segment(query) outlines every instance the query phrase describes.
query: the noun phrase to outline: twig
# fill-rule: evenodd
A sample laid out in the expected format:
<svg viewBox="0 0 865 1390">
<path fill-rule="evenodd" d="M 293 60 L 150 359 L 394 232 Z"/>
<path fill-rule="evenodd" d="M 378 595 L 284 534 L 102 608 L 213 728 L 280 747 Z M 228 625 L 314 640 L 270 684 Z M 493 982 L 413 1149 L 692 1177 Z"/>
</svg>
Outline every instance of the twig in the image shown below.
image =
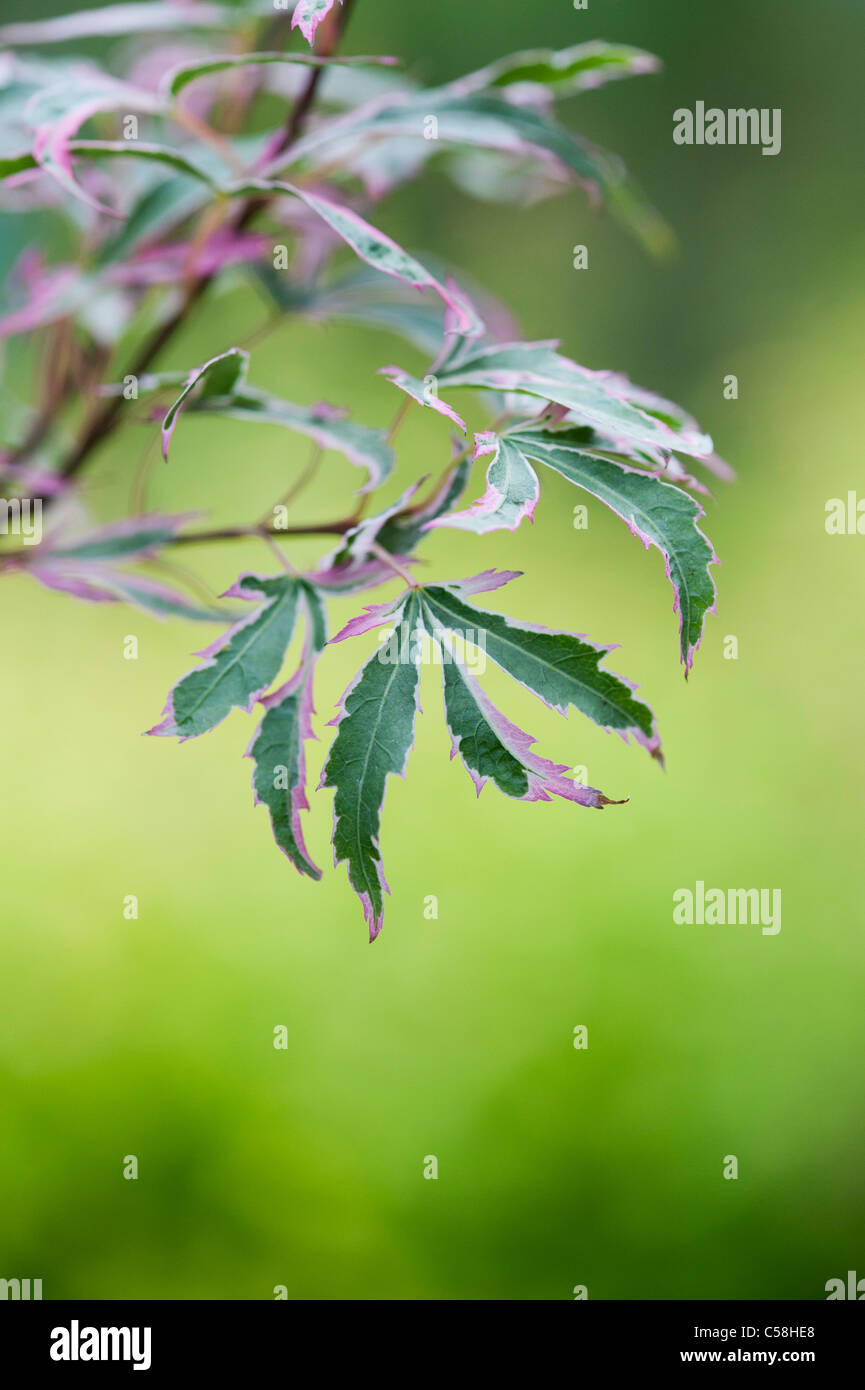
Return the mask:
<svg viewBox="0 0 865 1390">
<path fill-rule="evenodd" d="M 299 136 L 315 99 L 317 90 L 325 71 L 324 67 L 312 68 L 306 84 L 291 114 L 281 138 L 273 150 L 269 152 L 269 159 L 275 159 L 287 151 L 295 142 Z M 319 56 L 326 57 L 332 56 L 337 47 L 346 28 L 354 0 L 343 0 L 342 8 L 332 17 L 332 26 L 327 30 L 318 50 Z"/>
<path fill-rule="evenodd" d="M 161 556 L 149 562 L 151 567 L 170 576 L 184 584 L 203 601 L 206 607 L 215 607 L 219 598 L 195 573 L 184 566 L 167 560 Z"/>
<path fill-rule="evenodd" d="M 322 447 L 317 444 L 313 446 L 311 455 L 302 472 L 295 482 L 282 497 L 262 516 L 260 524 L 264 525 L 277 507 L 287 507 L 301 492 L 313 478 L 324 455 Z"/>
<path fill-rule="evenodd" d="M 155 432 L 151 437 L 145 449 L 134 477 L 130 495 L 130 515 L 137 515 L 141 514 L 146 500 L 147 490 L 156 457 L 156 449 L 158 441 L 158 436 Z"/>
<path fill-rule="evenodd" d="M 211 148 L 215 150 L 237 177 L 241 177 L 244 172 L 243 163 L 227 139 L 191 111 L 176 100 L 170 112 L 170 119 Z"/>
<path fill-rule="evenodd" d="M 295 571 L 273 538 L 269 531 L 261 530 L 258 533 L 271 552 L 277 559 L 282 568 L 291 574 L 295 574 Z"/>
<path fill-rule="evenodd" d="M 252 538 L 264 536 L 283 537 L 308 537 L 322 535 L 343 535 L 354 526 L 354 518 L 348 518 L 343 520 L 317 524 L 306 524 L 290 527 L 267 527 L 259 525 L 227 527 L 183 534 L 174 537 L 166 544 L 171 545 L 194 544 L 245 538 Z"/>
<path fill-rule="evenodd" d="M 393 442 L 407 415 L 413 402 L 409 396 L 405 396 L 397 411 L 387 434 L 387 441 L 389 444 Z"/>
<path fill-rule="evenodd" d="M 395 557 L 374 541 L 370 546 L 370 552 L 376 555 L 379 559 L 390 567 L 409 587 L 414 588 L 420 587 L 410 573 L 401 567 Z"/>
</svg>

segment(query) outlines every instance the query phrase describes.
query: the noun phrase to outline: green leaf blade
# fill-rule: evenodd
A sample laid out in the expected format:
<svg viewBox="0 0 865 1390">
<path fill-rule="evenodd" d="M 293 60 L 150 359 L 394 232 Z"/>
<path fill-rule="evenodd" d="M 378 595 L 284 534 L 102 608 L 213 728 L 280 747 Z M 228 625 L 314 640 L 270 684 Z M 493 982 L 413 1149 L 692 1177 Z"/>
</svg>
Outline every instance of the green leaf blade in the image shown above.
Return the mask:
<svg viewBox="0 0 865 1390">
<path fill-rule="evenodd" d="M 687 675 L 703 636 L 707 616 L 715 612 L 716 590 L 710 567 L 717 562 L 716 552 L 697 524 L 705 511 L 693 497 L 655 475 L 593 455 L 567 431 L 528 431 L 509 434 L 512 444 L 534 460 L 543 463 L 594 496 L 623 519 L 630 530 L 646 547 L 655 546 L 664 558 L 666 574 L 674 589 L 674 610 L 679 614 L 681 658 Z"/>
<path fill-rule="evenodd" d="M 488 780 L 492 780 L 503 794 L 522 801 L 550 801 L 554 795 L 596 810 L 614 802 L 596 789 L 582 785 L 565 776 L 567 767 L 539 757 L 531 751 L 535 739 L 512 724 L 492 703 L 469 671 L 458 661 L 443 651 L 443 682 L 446 719 L 452 742 L 451 757 L 460 756 L 479 794 Z"/>
<path fill-rule="evenodd" d="M 249 712 L 278 675 L 295 628 L 301 583 L 289 574 L 266 579 L 255 575 L 243 575 L 225 596 L 260 602 L 254 614 L 240 620 L 199 655 L 205 664 L 190 671 L 176 683 L 169 695 L 161 722 L 146 732 L 156 736 L 177 736 L 181 741 L 198 736 L 214 728 L 237 706 Z"/>
<path fill-rule="evenodd" d="M 310 68 L 326 68 L 332 66 L 395 66 L 395 59 L 384 57 L 323 57 L 315 54 L 268 52 L 253 52 L 241 54 L 215 55 L 178 66 L 165 76 L 163 90 L 167 96 L 174 98 L 191 83 L 202 77 L 225 71 L 249 66 L 282 65 L 298 65 Z"/>
<path fill-rule="evenodd" d="M 317 659 L 327 640 L 327 622 L 325 609 L 317 590 L 302 581 L 299 588 L 306 625 L 306 636 L 303 654 L 298 670 L 284 685 L 261 700 L 264 716 L 244 756 L 253 760 L 253 784 L 254 804 L 267 806 L 276 844 L 300 873 L 317 881 L 323 876 L 306 849 L 300 815 L 310 809 L 306 791 L 306 742 L 316 737 L 312 727 L 314 673 Z"/>
<path fill-rule="evenodd" d="M 482 645 L 487 655 L 508 674 L 552 708 L 565 715 L 571 705 L 605 730 L 616 732 L 626 741 L 631 737 L 653 756 L 660 759 L 660 743 L 651 709 L 635 698 L 631 685 L 599 665 L 611 648 L 599 647 L 571 633 L 519 623 L 503 615 L 476 608 L 465 601 L 466 585 L 455 584 L 446 586 L 428 586 L 423 589 L 424 601 L 437 625 L 475 646 Z"/>
<path fill-rule="evenodd" d="M 336 721 L 339 728 L 323 772 L 321 786 L 334 787 L 334 862 L 347 861 L 349 879 L 361 902 L 371 941 L 377 937 L 382 927 L 384 893 L 389 891 L 384 874 L 379 846 L 380 818 L 387 777 L 392 774 L 403 775 L 413 740 L 419 685 L 419 657 L 386 661 L 378 651 L 366 664 L 343 697 L 342 710 Z M 411 646 L 420 623 L 420 601 L 414 593 L 392 614 Z"/>
<path fill-rule="evenodd" d="M 532 522 L 539 497 L 539 485 L 537 475 L 523 452 L 505 436 L 500 437 L 487 431 L 475 435 L 476 446 L 473 461 L 485 455 L 493 454 L 487 470 L 485 494 L 464 511 L 441 515 L 428 522 L 429 528 L 444 527 L 466 530 L 482 535 L 497 530 L 516 531 L 526 517 Z"/>
<path fill-rule="evenodd" d="M 194 391 L 199 388 L 198 400 L 214 395 L 221 396 L 230 394 L 236 384 L 245 378 L 250 356 L 244 349 L 232 348 L 209 360 L 199 368 L 194 369 L 189 375 L 182 391 L 169 408 L 162 422 L 161 433 L 163 458 L 167 461 L 170 443 L 181 412 L 189 402 Z"/>
<path fill-rule="evenodd" d="M 275 842 L 299 872 L 317 881 L 321 879 L 323 873 L 312 861 L 306 848 L 300 824 L 300 812 L 310 809 L 305 790 L 305 767 L 304 742 L 312 736 L 311 717 L 313 713 L 311 671 L 304 664 L 287 684 L 261 701 L 266 712 L 245 756 L 254 760 L 253 787 L 255 805 L 264 804 L 269 811 Z"/>
</svg>

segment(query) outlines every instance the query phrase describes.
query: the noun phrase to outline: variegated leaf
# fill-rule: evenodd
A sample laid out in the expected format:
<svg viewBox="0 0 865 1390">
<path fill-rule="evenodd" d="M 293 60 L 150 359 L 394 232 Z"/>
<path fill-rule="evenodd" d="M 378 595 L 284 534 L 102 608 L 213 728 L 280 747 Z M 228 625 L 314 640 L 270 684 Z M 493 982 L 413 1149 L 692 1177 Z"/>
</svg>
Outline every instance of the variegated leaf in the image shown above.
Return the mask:
<svg viewBox="0 0 865 1390">
<path fill-rule="evenodd" d="M 264 716 L 245 754 L 254 761 L 253 784 L 255 804 L 267 805 L 276 844 L 301 873 L 317 880 L 321 878 L 321 872 L 311 860 L 305 844 L 301 823 L 301 812 L 307 811 L 305 743 L 314 735 L 311 720 L 313 713 L 313 680 L 317 656 L 326 640 L 324 609 L 314 589 L 306 585 L 301 596 L 308 628 L 303 656 L 297 671 L 285 684 L 261 700 Z"/>
<path fill-rule="evenodd" d="M 694 654 L 701 641 L 707 615 L 714 612 L 716 592 L 710 566 L 717 563 L 717 555 L 698 524 L 705 511 L 693 497 L 655 475 L 594 455 L 579 434 L 566 430 L 525 430 L 508 433 L 510 446 L 536 462 L 543 463 L 599 499 L 625 521 L 631 531 L 646 547 L 655 546 L 662 554 L 675 597 L 674 608 L 680 619 L 680 650 L 686 673 L 691 669 Z"/>
<path fill-rule="evenodd" d="M 334 863 L 346 861 L 350 881 L 361 902 L 371 941 L 378 937 L 382 924 L 385 892 L 390 892 L 384 874 L 379 843 L 381 812 L 388 775 L 404 773 L 413 738 L 418 693 L 420 648 L 413 638 L 420 628 L 420 600 L 414 591 L 389 616 L 404 626 L 417 650 L 408 660 L 383 661 L 381 650 L 372 656 L 344 694 L 336 722 L 338 729 L 322 775 L 321 786 L 334 788 Z"/>
<path fill-rule="evenodd" d="M 258 607 L 251 615 L 240 620 L 198 655 L 204 663 L 184 675 L 171 690 L 160 723 L 146 732 L 152 735 L 178 737 L 181 741 L 201 735 L 218 725 L 235 706 L 250 711 L 270 686 L 280 671 L 295 628 L 302 582 L 288 574 L 268 578 L 246 573 L 223 595 L 257 603 Z"/>
</svg>

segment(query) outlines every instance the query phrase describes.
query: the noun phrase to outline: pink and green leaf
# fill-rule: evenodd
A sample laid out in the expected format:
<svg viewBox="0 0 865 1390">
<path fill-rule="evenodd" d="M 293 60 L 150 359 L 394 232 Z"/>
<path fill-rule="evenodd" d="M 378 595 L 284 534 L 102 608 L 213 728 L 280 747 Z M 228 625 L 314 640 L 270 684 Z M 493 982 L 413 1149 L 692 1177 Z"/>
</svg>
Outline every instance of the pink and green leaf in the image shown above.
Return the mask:
<svg viewBox="0 0 865 1390">
<path fill-rule="evenodd" d="M 275 172 L 299 162 L 330 165 L 337 159 L 349 167 L 370 137 L 409 137 L 417 141 L 417 159 L 410 169 L 412 174 L 419 162 L 447 149 L 488 150 L 522 162 L 529 158 L 546 165 L 552 175 L 578 181 L 592 193 L 606 196 L 612 209 L 651 250 L 667 250 L 671 234 L 658 213 L 641 199 L 625 173 L 620 161 L 597 149 L 536 107 L 510 100 L 507 87 L 463 91 L 461 79 L 445 87 L 379 99 L 360 109 L 326 123 L 294 144 L 288 156 L 275 163 Z M 431 117 L 436 121 L 436 139 L 424 138 Z"/>
<path fill-rule="evenodd" d="M 166 75 L 163 81 L 162 89 L 166 97 L 173 98 L 192 82 L 217 73 L 250 67 L 258 67 L 276 64 L 300 66 L 315 68 L 355 66 L 394 67 L 399 60 L 388 56 L 352 57 L 324 57 L 301 53 L 251 52 L 242 54 L 213 55 L 178 66 Z"/>
<path fill-rule="evenodd" d="M 93 116 L 106 112 L 133 112 L 159 114 L 163 104 L 153 95 L 94 70 L 92 74 L 39 90 L 30 99 L 24 113 L 25 119 L 35 131 L 32 153 L 36 162 L 78 199 L 112 216 L 120 216 L 116 209 L 98 201 L 81 186 L 75 177 L 70 146 L 81 127 Z"/>
<path fill-rule="evenodd" d="M 479 609 L 466 602 L 467 595 L 496 587 L 506 579 L 491 572 L 459 584 L 425 586 L 422 591 L 425 608 L 436 625 L 475 646 L 483 641 L 485 653 L 498 666 L 546 704 L 564 714 L 572 705 L 602 728 L 616 733 L 626 741 L 632 738 L 660 761 L 660 743 L 652 710 L 634 697 L 634 686 L 599 665 L 613 648 L 597 646 L 574 634 L 519 622 L 503 615 Z"/>
<path fill-rule="evenodd" d="M 224 190 L 232 196 L 292 195 L 301 199 L 364 261 L 381 272 L 422 290 L 427 288 L 435 291 L 453 314 L 454 331 L 469 334 L 474 330 L 474 321 L 466 309 L 464 297 L 443 286 L 430 271 L 389 237 L 349 208 L 290 184 L 270 179 L 255 179 L 235 184 Z"/>
<path fill-rule="evenodd" d="M 317 656 L 326 639 L 324 610 L 314 590 L 305 587 L 302 598 L 307 624 L 307 637 L 300 666 L 288 682 L 260 700 L 265 713 L 245 755 L 253 760 L 254 803 L 267 806 L 276 843 L 301 874 L 319 880 L 322 875 L 309 856 L 303 836 L 301 813 L 309 810 L 306 788 L 305 742 L 316 737 L 312 728 L 313 702 L 313 679 Z"/>
<path fill-rule="evenodd" d="M 161 620 L 173 617 L 194 621 L 226 621 L 228 614 L 222 610 L 197 603 L 175 588 L 139 574 L 117 569 L 110 564 L 97 561 L 55 559 L 47 556 L 43 561 L 19 566 L 45 587 L 83 601 L 101 603 L 123 602 Z"/>
<path fill-rule="evenodd" d="M 385 429 L 367 427 L 345 419 L 343 410 L 322 403 L 311 407 L 297 405 L 250 386 L 246 380 L 249 356 L 244 350 L 233 348 L 191 372 L 182 391 L 167 412 L 162 425 L 163 453 L 167 460 L 169 443 L 181 412 L 187 408 L 193 413 L 213 413 L 241 420 L 282 426 L 311 439 L 323 449 L 332 449 L 341 453 L 353 464 L 367 469 L 369 478 L 362 492 L 378 486 L 391 474 L 394 464 L 394 454 L 387 441 Z M 148 385 L 157 390 L 164 381 L 155 377 Z"/>
<path fill-rule="evenodd" d="M 568 97 L 581 91 L 593 89 L 618 79 L 658 72 L 663 66 L 658 58 L 644 50 L 599 40 L 579 44 L 563 50 L 531 50 L 514 53 L 494 62 L 484 69 L 458 80 L 454 85 L 461 91 L 507 88 L 514 86 L 537 86 L 556 98 Z"/>
<path fill-rule="evenodd" d="M 452 422 L 465 434 L 467 428 L 465 422 L 450 405 L 439 397 L 438 392 L 426 383 L 395 366 L 388 366 L 379 369 L 379 374 L 385 377 L 417 403 L 424 407 L 428 407 Z"/>
<path fill-rule="evenodd" d="M 704 461 L 713 456 L 712 439 L 698 431 L 686 416 L 680 424 L 648 410 L 639 402 L 647 397 L 618 374 L 586 369 L 556 352 L 554 342 L 498 344 L 455 353 L 438 369 L 437 378 L 439 389 L 462 387 L 521 393 L 563 406 L 575 423 L 583 423 L 626 448 L 683 452 Z"/>
<path fill-rule="evenodd" d="M 696 499 L 657 476 L 593 454 L 578 432 L 566 430 L 521 430 L 508 433 L 511 446 L 533 461 L 543 463 L 600 500 L 625 521 L 631 533 L 638 537 L 646 548 L 654 545 L 664 557 L 666 574 L 674 589 L 674 609 L 678 614 L 681 656 L 687 675 L 702 638 L 706 617 L 715 611 L 716 590 L 710 567 L 718 562 L 713 547 L 698 525 L 705 512 Z"/>
<path fill-rule="evenodd" d="M 379 651 L 372 656 L 346 691 L 335 723 L 337 732 L 322 775 L 321 786 L 334 788 L 334 863 L 346 862 L 350 881 L 361 902 L 371 941 L 381 932 L 385 894 L 390 892 L 385 878 L 379 844 L 381 815 L 388 775 L 404 775 L 413 739 L 419 687 L 419 647 L 414 659 L 383 662 Z M 420 602 L 412 592 L 393 616 L 405 624 L 412 637 L 420 631 Z"/>
<path fill-rule="evenodd" d="M 470 459 L 459 456 L 443 479 L 427 499 L 416 505 L 393 515 L 377 533 L 376 540 L 379 545 L 393 555 L 410 556 L 429 527 L 452 508 L 465 491 L 471 471 Z"/>
<path fill-rule="evenodd" d="M 244 350 L 233 348 L 216 356 L 190 372 L 183 390 L 169 408 L 163 420 L 161 431 L 163 456 L 167 461 L 170 442 L 180 414 L 198 387 L 199 399 L 214 395 L 221 396 L 230 395 L 236 383 L 244 377 L 248 366 L 249 356 Z"/>
<path fill-rule="evenodd" d="M 278 675 L 295 629 L 302 584 L 290 574 L 269 578 L 246 573 L 223 595 L 255 602 L 259 605 L 251 615 L 238 621 L 198 655 L 204 663 L 181 677 L 169 694 L 161 721 L 147 732 L 151 735 L 177 737 L 182 741 L 199 736 L 215 727 L 237 706 L 249 713 Z"/>
<path fill-rule="evenodd" d="M 195 517 L 196 513 L 168 514 L 153 513 L 127 518 L 66 539 L 63 531 L 48 536 L 38 550 L 39 562 L 59 563 L 125 560 L 151 558 L 174 539 L 185 526 Z"/>
<path fill-rule="evenodd" d="M 581 784 L 566 775 L 568 768 L 539 757 L 531 751 L 535 739 L 515 726 L 495 707 L 471 673 L 451 654 L 443 653 L 443 681 L 445 714 L 452 741 L 451 758 L 460 755 L 479 795 L 487 781 L 492 780 L 505 795 L 524 801 L 547 801 L 557 796 L 583 806 L 599 809 L 615 802 L 596 789 Z"/>
<path fill-rule="evenodd" d="M 485 494 L 464 511 L 448 513 L 434 518 L 427 523 L 429 527 L 446 527 L 471 531 L 479 535 L 503 528 L 514 532 L 527 517 L 531 521 L 540 495 L 537 475 L 523 452 L 508 439 L 489 432 L 475 434 L 474 460 L 491 453 L 492 460 L 487 469 Z"/>
</svg>

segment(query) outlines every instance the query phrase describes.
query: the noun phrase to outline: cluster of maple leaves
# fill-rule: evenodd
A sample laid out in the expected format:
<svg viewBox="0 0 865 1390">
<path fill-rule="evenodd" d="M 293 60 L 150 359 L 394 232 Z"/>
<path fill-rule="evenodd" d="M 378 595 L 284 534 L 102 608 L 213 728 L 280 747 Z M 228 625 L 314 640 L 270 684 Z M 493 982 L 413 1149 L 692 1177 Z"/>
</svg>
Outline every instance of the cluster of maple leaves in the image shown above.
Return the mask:
<svg viewBox="0 0 865 1390">
<path fill-rule="evenodd" d="M 599 810 L 611 800 L 532 751 L 534 740 L 500 713 L 450 641 L 483 638 L 489 659 L 562 715 L 572 707 L 661 759 L 655 715 L 603 662 L 607 651 L 578 636 L 512 620 L 473 601 L 517 576 L 485 569 L 472 578 L 419 584 L 412 574 L 418 548 L 432 528 L 512 532 L 534 515 L 547 468 L 614 511 L 643 545 L 661 551 L 678 613 L 680 655 L 687 674 L 714 603 L 713 549 L 700 528 L 706 485 L 691 471 L 695 463 L 722 478 L 731 476 L 708 438 L 682 409 L 612 372 L 589 371 L 560 353 L 552 342 L 522 342 L 507 311 L 445 270 L 419 262 L 362 214 L 437 158 L 458 186 L 491 198 L 531 200 L 581 184 L 596 190 L 651 248 L 664 243 L 667 229 L 616 161 L 557 121 L 553 103 L 608 80 L 653 71 L 657 60 L 638 50 L 603 43 L 517 53 L 438 88 L 421 88 L 390 59 L 325 57 L 300 51 L 225 50 L 225 29 L 239 25 L 242 41 L 256 31 L 256 9 L 157 3 L 117 5 L 0 31 L 10 50 L 0 74 L 0 109 L 15 113 L 0 156 L 1 196 L 64 210 L 80 237 L 76 262 L 20 264 L 0 324 L 0 336 L 66 328 L 102 349 L 108 367 L 98 392 L 103 399 L 125 392 L 127 379 L 112 370 L 117 342 L 188 274 L 244 277 L 280 311 L 318 320 L 351 320 L 400 335 L 431 364 L 420 376 L 394 365 L 380 369 L 399 392 L 470 435 L 452 400 L 462 391 L 475 392 L 491 423 L 446 458 L 438 484 L 414 483 L 393 502 L 340 528 L 338 543 L 311 572 L 241 575 L 225 595 L 254 606 L 236 621 L 137 569 L 184 536 L 191 517 L 142 512 L 102 526 L 71 527 L 62 521 L 66 473 L 47 443 L 37 461 L 6 439 L 2 469 L 7 490 L 43 489 L 59 518 L 40 545 L 0 557 L 0 564 L 82 600 L 129 602 L 153 614 L 229 623 L 172 690 L 154 735 L 193 739 L 212 729 L 234 708 L 264 711 L 249 746 L 256 801 L 267 806 L 277 844 L 301 873 L 321 878 L 303 840 L 302 815 L 308 808 L 304 744 L 311 737 L 316 664 L 328 644 L 396 624 L 447 647 L 442 663 L 444 707 L 453 746 L 479 790 L 488 780 L 512 798 L 533 801 L 557 796 Z M 387 777 L 405 771 L 417 710 L 419 658 L 384 662 L 376 651 L 342 698 L 321 785 L 334 790 L 334 855 L 346 865 L 373 939 L 380 932 L 387 887 L 378 843 Z M 296 404 L 250 385 L 248 353 L 230 346 L 188 372 L 144 374 L 132 384 L 160 424 L 165 458 L 181 418 L 204 414 L 282 425 L 366 470 L 365 498 L 387 483 L 396 466 L 392 435 L 329 406 Z M 30 49 L 101 35 L 140 34 L 206 32 L 209 37 L 158 70 L 135 55 L 123 79 L 78 58 L 35 56 Z M 315 114 L 287 145 L 280 128 L 255 134 L 217 129 L 229 83 L 251 82 L 246 100 L 297 100 L 304 78 L 323 68 Z M 328 640 L 327 599 L 393 583 L 399 575 L 399 596 L 371 606 Z M 273 237 L 211 213 L 240 206 L 269 214 L 293 241 L 287 271 L 273 268 Z M 299 0 L 291 20 L 311 46 L 335 0 Z M 132 110 L 147 124 L 148 139 L 109 139 L 100 125 Z M 288 647 L 301 627 L 305 638 L 298 668 L 282 681 Z M 476 501 L 465 502 L 475 462 L 485 466 L 486 486 Z M 345 270 L 338 253 L 347 247 L 357 260 Z"/>
</svg>

